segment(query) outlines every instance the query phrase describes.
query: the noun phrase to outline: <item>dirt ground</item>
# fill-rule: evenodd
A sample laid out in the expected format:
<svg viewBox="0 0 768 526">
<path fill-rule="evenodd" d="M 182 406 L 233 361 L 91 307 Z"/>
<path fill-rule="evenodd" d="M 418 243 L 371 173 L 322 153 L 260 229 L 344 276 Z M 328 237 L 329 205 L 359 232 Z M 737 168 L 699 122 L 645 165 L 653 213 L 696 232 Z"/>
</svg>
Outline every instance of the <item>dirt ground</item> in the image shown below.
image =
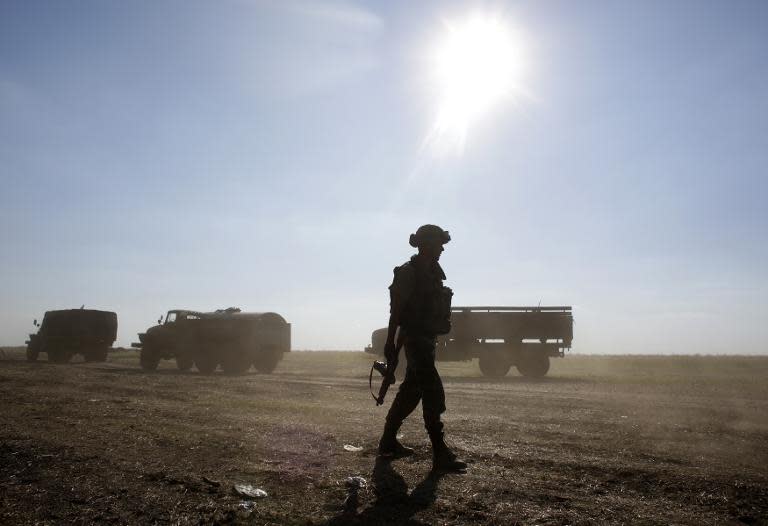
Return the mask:
<svg viewBox="0 0 768 526">
<path fill-rule="evenodd" d="M 153 375 L 140 371 L 134 352 L 111 353 L 108 363 L 56 365 L 24 362 L 22 349 L 6 349 L 0 357 L 0 524 L 116 523 L 121 524 L 561 524 L 768 524 L 768 357 L 595 357 L 574 355 L 555 361 L 548 377 L 539 381 L 524 380 L 513 371 L 502 380 L 481 378 L 476 363 L 440 363 L 447 391 L 446 427 L 450 443 L 470 464 L 465 475 L 430 476 L 430 450 L 418 411 L 405 424 L 401 441 L 417 449 L 414 457 L 389 463 L 376 461 L 375 448 L 388 404 L 377 409 L 366 389 L 371 358 L 363 353 L 291 352 L 271 376 L 252 373 L 236 376 L 178 373 L 169 362 Z M 352 475 L 366 478 L 356 509 L 344 512 L 345 480 Z M 249 503 L 232 491 L 240 482 L 265 490 L 268 496 Z M 344 445 L 360 447 L 361 451 L 346 451 Z"/>
</svg>

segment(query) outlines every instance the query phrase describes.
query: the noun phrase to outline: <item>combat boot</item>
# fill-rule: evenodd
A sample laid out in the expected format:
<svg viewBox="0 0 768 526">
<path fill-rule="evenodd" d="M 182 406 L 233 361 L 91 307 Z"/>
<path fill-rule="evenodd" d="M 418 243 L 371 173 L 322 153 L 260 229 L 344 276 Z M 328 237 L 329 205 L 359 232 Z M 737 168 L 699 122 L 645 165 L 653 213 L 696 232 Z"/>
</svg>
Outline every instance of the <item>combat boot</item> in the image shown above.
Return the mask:
<svg viewBox="0 0 768 526">
<path fill-rule="evenodd" d="M 414 454 L 414 449 L 405 446 L 395 439 L 394 443 L 390 444 L 384 444 L 380 443 L 378 452 L 380 457 L 389 458 L 400 458 L 410 456 Z"/>
<path fill-rule="evenodd" d="M 379 441 L 379 457 L 396 458 L 407 457 L 413 455 L 413 449 L 403 446 L 397 439 L 397 429 L 393 429 L 395 426 L 386 425 Z"/>
<path fill-rule="evenodd" d="M 456 455 L 445 443 L 442 436 L 433 440 L 433 462 L 432 471 L 445 473 L 450 472 L 464 472 L 467 467 L 467 463 L 459 459 Z"/>
</svg>

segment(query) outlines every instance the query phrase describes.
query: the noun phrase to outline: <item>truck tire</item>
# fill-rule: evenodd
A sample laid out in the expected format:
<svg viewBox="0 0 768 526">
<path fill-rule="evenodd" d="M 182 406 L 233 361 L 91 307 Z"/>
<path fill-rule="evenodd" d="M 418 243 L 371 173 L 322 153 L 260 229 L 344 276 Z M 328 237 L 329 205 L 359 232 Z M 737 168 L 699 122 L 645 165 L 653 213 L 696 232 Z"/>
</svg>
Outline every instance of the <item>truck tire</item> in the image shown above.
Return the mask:
<svg viewBox="0 0 768 526">
<path fill-rule="evenodd" d="M 109 347 L 101 347 L 96 350 L 94 357 L 94 361 L 99 362 L 106 362 L 107 360 Z"/>
<path fill-rule="evenodd" d="M 540 352 L 529 352 L 521 354 L 520 358 L 517 364 L 517 368 L 522 376 L 532 378 L 540 378 L 546 375 L 550 366 L 549 356 Z"/>
<path fill-rule="evenodd" d="M 237 348 L 227 349 L 223 357 L 222 364 L 223 371 L 227 374 L 242 374 L 246 372 L 250 369 L 251 363 L 250 357 L 248 355 L 243 349 Z"/>
<path fill-rule="evenodd" d="M 160 359 L 159 354 L 152 350 L 146 349 L 148 348 L 143 348 L 140 353 L 140 362 L 141 368 L 145 371 L 154 371 L 157 369 Z"/>
<path fill-rule="evenodd" d="M 211 374 L 218 368 L 218 361 L 213 351 L 209 349 L 205 349 L 196 354 L 195 365 L 199 372 L 203 374 Z"/>
<path fill-rule="evenodd" d="M 511 363 L 506 353 L 502 351 L 485 351 L 480 355 L 479 362 L 479 366 L 481 371 L 484 376 L 497 378 L 504 377 L 508 372 L 511 366 Z"/>
<path fill-rule="evenodd" d="M 38 358 L 39 354 L 39 351 L 35 348 L 31 346 L 28 346 L 26 350 L 26 360 L 29 362 L 36 362 Z"/>
<path fill-rule="evenodd" d="M 86 362 L 106 362 L 108 352 L 107 348 L 98 347 L 87 350 L 83 353 Z"/>
<path fill-rule="evenodd" d="M 260 350 L 255 359 L 253 365 L 259 373 L 265 374 L 269 374 L 273 372 L 282 357 L 282 351 L 275 348 L 269 348 Z"/>
<path fill-rule="evenodd" d="M 190 357 L 185 355 L 181 356 L 177 355 L 175 358 L 177 369 L 181 371 L 185 372 L 190 370 L 194 364 L 194 360 Z"/>
</svg>

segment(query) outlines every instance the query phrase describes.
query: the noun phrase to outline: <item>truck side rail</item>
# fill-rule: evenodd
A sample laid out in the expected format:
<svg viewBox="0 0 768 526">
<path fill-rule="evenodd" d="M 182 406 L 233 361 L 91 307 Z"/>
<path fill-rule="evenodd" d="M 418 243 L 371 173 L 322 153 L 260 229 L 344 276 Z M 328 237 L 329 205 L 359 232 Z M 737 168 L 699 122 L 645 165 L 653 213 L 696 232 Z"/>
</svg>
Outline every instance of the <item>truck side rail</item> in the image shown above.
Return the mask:
<svg viewBox="0 0 768 526">
<path fill-rule="evenodd" d="M 454 307 L 450 310 L 453 312 L 547 312 L 572 313 L 572 306 L 547 306 L 543 307 L 531 306 L 463 306 L 461 307 Z"/>
</svg>

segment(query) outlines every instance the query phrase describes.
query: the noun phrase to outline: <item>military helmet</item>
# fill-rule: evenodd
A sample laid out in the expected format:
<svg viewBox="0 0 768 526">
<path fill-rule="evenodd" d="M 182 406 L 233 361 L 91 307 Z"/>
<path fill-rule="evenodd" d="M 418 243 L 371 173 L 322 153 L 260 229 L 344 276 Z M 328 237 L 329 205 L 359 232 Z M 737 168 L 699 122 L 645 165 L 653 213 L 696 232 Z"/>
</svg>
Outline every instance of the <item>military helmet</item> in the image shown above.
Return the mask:
<svg viewBox="0 0 768 526">
<path fill-rule="evenodd" d="M 412 247 L 416 247 L 435 242 L 445 244 L 449 242 L 451 238 L 449 232 L 436 225 L 426 224 L 419 227 L 415 234 L 410 234 L 409 243 Z"/>
</svg>

